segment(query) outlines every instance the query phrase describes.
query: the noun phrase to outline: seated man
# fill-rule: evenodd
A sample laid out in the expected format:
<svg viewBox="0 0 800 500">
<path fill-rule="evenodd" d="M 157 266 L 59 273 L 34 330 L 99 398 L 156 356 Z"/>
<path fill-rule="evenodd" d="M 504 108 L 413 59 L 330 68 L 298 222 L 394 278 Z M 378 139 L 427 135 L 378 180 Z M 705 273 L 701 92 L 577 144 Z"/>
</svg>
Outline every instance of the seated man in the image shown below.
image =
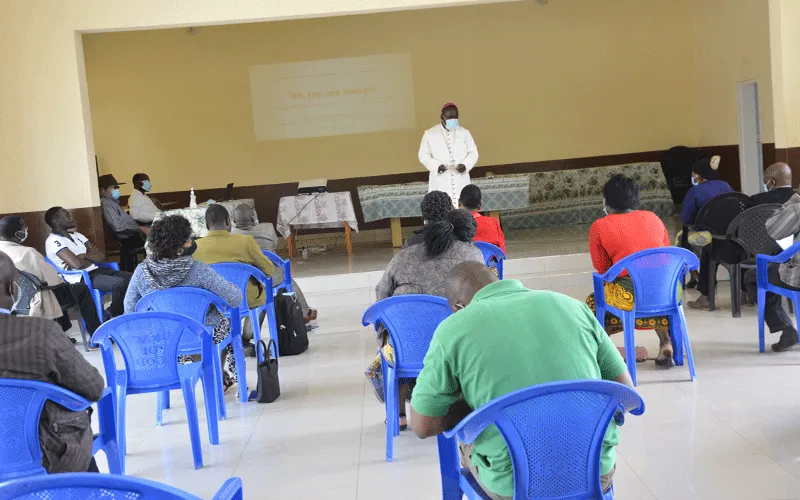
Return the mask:
<svg viewBox="0 0 800 500">
<path fill-rule="evenodd" d="M 275 272 L 274 266 L 268 258 L 263 255 L 261 249 L 251 236 L 231 234 L 231 223 L 230 216 L 226 208 L 217 204 L 212 204 L 207 209 L 205 214 L 206 224 L 209 231 L 206 237 L 197 240 L 197 249 L 194 254 L 194 259 L 205 264 L 211 264 L 231 262 L 248 264 L 257 268 L 269 277 L 273 276 Z M 251 309 L 266 304 L 266 292 L 259 281 L 251 279 L 247 289 L 247 302 Z M 248 322 L 243 325 L 243 340 L 248 340 L 253 335 Z M 247 355 L 255 355 L 255 347 L 247 349 Z"/>
<path fill-rule="evenodd" d="M 241 204 L 234 209 L 233 220 L 234 226 L 231 230 L 231 233 L 237 235 L 248 235 L 252 236 L 261 249 L 275 253 L 277 237 L 272 223 L 262 223 L 256 224 L 256 214 L 254 209 L 250 206 L 246 204 Z M 309 306 L 301 289 L 294 279 L 292 282 L 293 290 L 307 323 L 317 318 L 317 311 Z M 284 279 L 284 270 L 281 268 L 275 268 L 275 273 L 273 276 L 273 286 L 277 287 Z"/>
<path fill-rule="evenodd" d="M 776 352 L 782 352 L 787 350 L 798 343 L 798 332 L 781 304 L 781 296 L 768 292 L 764 308 L 764 319 L 771 333 L 782 332 L 779 341 L 771 346 L 772 350 Z M 800 195 L 794 193 L 791 198 L 784 204 L 782 208 L 766 221 L 766 228 L 769 235 L 777 241 L 792 236 L 796 244 L 800 235 Z M 770 263 L 768 269 L 768 281 L 772 284 L 785 288 L 800 291 L 800 253 L 794 255 L 788 262 L 780 264 Z M 756 269 L 749 269 L 745 274 L 745 285 L 751 300 L 756 301 L 758 289 Z"/>
<path fill-rule="evenodd" d="M 500 248 L 505 254 L 505 238 L 499 220 L 493 217 L 485 217 L 479 213 L 482 203 L 482 194 L 480 188 L 473 184 L 469 184 L 462 189 L 459 200 L 459 207 L 463 208 L 471 212 L 477 223 L 477 228 L 474 240 L 492 244 Z"/>
<path fill-rule="evenodd" d="M 103 377 L 72 345 L 69 340 L 53 321 L 32 317 L 17 317 L 10 314 L 19 295 L 18 272 L 8 256 L 0 252 L 0 378 L 8 378 L 39 381 L 57 385 L 73 392 L 93 402 L 98 401 L 102 395 L 105 385 Z M 39 423 L 39 440 L 43 455 L 41 464 L 49 473 L 70 472 L 99 472 L 92 456 L 93 438 L 89 411 L 73 412 L 49 401 L 44 406 Z"/>
<path fill-rule="evenodd" d="M 794 193 L 792 182 L 792 171 L 789 165 L 785 163 L 775 163 L 767 168 L 764 172 L 764 184 L 765 192 L 759 193 L 752 196 L 755 205 L 768 204 L 784 204 L 791 198 Z"/>
<path fill-rule="evenodd" d="M 81 283 L 66 284 L 53 267 L 47 263 L 43 255 L 33 248 L 21 245 L 27 237 L 28 230 L 23 218 L 15 216 L 7 216 L 0 219 L 0 250 L 11 258 L 17 269 L 33 275 L 50 289 L 42 291 L 37 307 L 32 307 L 30 315 L 42 317 L 49 319 L 56 319 L 66 332 L 71 326 L 68 316 L 63 313 L 62 306 L 77 303 L 86 325 L 87 332 L 91 336 L 100 325 L 92 296 L 87 286 Z"/>
<path fill-rule="evenodd" d="M 65 270 L 86 270 L 89 274 L 93 287 L 104 292 L 112 294 L 112 302 L 107 311 L 112 318 L 124 314 L 124 298 L 132 275 L 128 272 L 118 271 L 108 268 L 100 268 L 94 263 L 104 261 L 105 257 L 101 251 L 82 234 L 76 231 L 76 224 L 69 211 L 61 207 L 52 207 L 45 212 L 45 221 L 52 230 L 45 243 L 46 255 L 57 268 Z M 65 280 L 72 285 L 82 283 L 81 275 L 66 275 Z"/>
<path fill-rule="evenodd" d="M 440 324 L 433 337 L 412 396 L 411 425 L 416 434 L 423 438 L 437 435 L 454 426 L 470 412 L 495 398 L 519 389 L 554 381 L 586 379 L 613 380 L 632 387 L 625 364 L 614 345 L 586 305 L 556 292 L 528 290 L 517 280 L 499 281 L 489 269 L 477 262 L 465 262 L 453 268 L 447 278 L 447 296 L 454 313 Z M 472 446 L 461 446 L 462 465 L 470 470 L 489 497 L 493 499 L 512 499 L 514 491 L 513 469 L 505 442 L 496 429 L 492 427 L 482 433 Z M 619 441 L 616 425 L 612 420 L 601 454 L 601 484 L 605 492 L 610 488 L 615 470 L 615 447 Z"/>
<path fill-rule="evenodd" d="M 162 209 L 157 201 L 146 194 L 151 191 L 152 185 L 149 176 L 143 173 L 138 173 L 133 176 L 132 180 L 134 187 L 129 198 L 128 203 L 131 217 L 138 223 L 150 226 L 155 217 Z"/>
<path fill-rule="evenodd" d="M 136 266 L 136 253 L 143 253 L 145 240 L 142 229 L 133 218 L 121 208 L 118 201 L 120 196 L 119 184 L 112 174 L 101 175 L 98 180 L 100 191 L 104 223 L 114 234 L 114 239 L 120 243 L 120 267 L 122 271 L 133 272 Z"/>
</svg>

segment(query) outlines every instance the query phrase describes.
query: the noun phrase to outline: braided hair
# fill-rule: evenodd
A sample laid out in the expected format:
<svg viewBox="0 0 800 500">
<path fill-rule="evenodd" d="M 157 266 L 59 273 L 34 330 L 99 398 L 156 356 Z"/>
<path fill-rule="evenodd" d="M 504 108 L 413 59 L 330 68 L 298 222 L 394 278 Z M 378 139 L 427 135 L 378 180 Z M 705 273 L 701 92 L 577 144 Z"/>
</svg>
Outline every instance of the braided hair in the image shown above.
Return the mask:
<svg viewBox="0 0 800 500">
<path fill-rule="evenodd" d="M 429 224 L 424 234 L 424 241 L 426 253 L 429 257 L 435 257 L 440 255 L 450 249 L 455 241 L 472 242 L 476 231 L 477 225 L 475 219 L 468 211 L 461 209 L 456 209 L 448 211 L 444 218 L 433 223 Z"/>
<path fill-rule="evenodd" d="M 429 223 L 437 221 L 445 217 L 446 214 L 453 209 L 453 203 L 449 195 L 442 191 L 431 191 L 424 196 L 421 203 L 421 212 L 423 220 Z"/>
</svg>

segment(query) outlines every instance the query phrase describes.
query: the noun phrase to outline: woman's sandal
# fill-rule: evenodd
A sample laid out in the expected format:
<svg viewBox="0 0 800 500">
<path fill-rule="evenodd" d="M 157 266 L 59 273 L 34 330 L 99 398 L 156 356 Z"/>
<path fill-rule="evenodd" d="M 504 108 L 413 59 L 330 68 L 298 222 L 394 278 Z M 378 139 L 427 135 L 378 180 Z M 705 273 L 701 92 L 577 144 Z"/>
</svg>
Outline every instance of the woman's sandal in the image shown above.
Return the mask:
<svg viewBox="0 0 800 500">
<path fill-rule="evenodd" d="M 223 372 L 223 393 L 227 393 L 227 391 L 237 383 L 234 380 L 227 372 Z"/>
</svg>

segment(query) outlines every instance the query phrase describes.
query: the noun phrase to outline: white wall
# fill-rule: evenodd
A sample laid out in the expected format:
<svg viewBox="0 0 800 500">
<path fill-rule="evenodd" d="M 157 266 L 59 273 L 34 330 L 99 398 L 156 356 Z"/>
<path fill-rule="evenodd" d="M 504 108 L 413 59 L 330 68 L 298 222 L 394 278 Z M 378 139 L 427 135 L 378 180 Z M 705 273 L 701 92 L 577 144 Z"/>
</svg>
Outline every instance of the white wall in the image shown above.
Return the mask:
<svg viewBox="0 0 800 500">
<path fill-rule="evenodd" d="M 15 172 L 13 183 L 0 183 L 0 212 L 41 211 L 55 204 L 73 208 L 99 205 L 94 172 L 94 154 L 86 93 L 81 41 L 76 32 L 183 26 L 244 22 L 485 3 L 489 2 L 482 0 L 274 0 L 267 1 L 221 0 L 0 0 L 0 103 L 0 165 L 4 172 Z"/>
</svg>

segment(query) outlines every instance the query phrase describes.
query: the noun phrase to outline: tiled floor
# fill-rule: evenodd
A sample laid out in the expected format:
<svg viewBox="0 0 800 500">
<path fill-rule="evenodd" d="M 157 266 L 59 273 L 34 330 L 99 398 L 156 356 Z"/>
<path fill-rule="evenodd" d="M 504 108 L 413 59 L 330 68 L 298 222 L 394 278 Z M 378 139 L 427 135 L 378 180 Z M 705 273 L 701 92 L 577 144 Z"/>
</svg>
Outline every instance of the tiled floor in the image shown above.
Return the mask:
<svg viewBox="0 0 800 500">
<path fill-rule="evenodd" d="M 193 471 L 184 407 L 178 391 L 173 392 L 173 409 L 166 411 L 164 426 L 155 427 L 155 395 L 128 397 L 128 474 L 166 482 L 208 499 L 224 480 L 233 475 L 243 478 L 246 499 L 432 499 L 441 498 L 435 440 L 419 440 L 406 431 L 396 440 L 394 463 L 385 463 L 383 411 L 361 374 L 377 348 L 372 334 L 360 324 L 363 305 L 338 305 L 334 297 L 320 311 L 319 328 L 312 333 L 310 351 L 300 356 L 281 359 L 282 397 L 272 405 L 238 404 L 232 395 L 228 396 L 229 419 L 221 423 L 221 445 L 209 446 L 205 429 L 204 412 L 200 411 L 205 468 Z M 686 367 L 658 372 L 651 362 L 638 365 L 639 389 L 647 404 L 644 416 L 628 418 L 622 430 L 615 481 L 618 500 L 680 500 L 703 499 L 781 500 L 800 499 L 800 406 L 796 394 L 800 372 L 800 351 L 758 354 L 755 309 L 745 308 L 742 318 L 732 319 L 723 286 L 717 312 L 686 311 L 699 375 L 695 384 L 689 381 Z M 589 291 L 590 283 L 577 281 L 565 285 L 564 291 L 581 298 Z M 657 342 L 654 333 L 639 333 L 640 343 L 655 353 Z M 100 353 L 89 353 L 88 358 L 100 367 Z M 562 280 L 546 279 L 538 283 L 560 285 Z M 249 383 L 255 384 L 255 375 L 250 362 Z M 577 262 L 586 256 L 567 258 Z"/>
</svg>

